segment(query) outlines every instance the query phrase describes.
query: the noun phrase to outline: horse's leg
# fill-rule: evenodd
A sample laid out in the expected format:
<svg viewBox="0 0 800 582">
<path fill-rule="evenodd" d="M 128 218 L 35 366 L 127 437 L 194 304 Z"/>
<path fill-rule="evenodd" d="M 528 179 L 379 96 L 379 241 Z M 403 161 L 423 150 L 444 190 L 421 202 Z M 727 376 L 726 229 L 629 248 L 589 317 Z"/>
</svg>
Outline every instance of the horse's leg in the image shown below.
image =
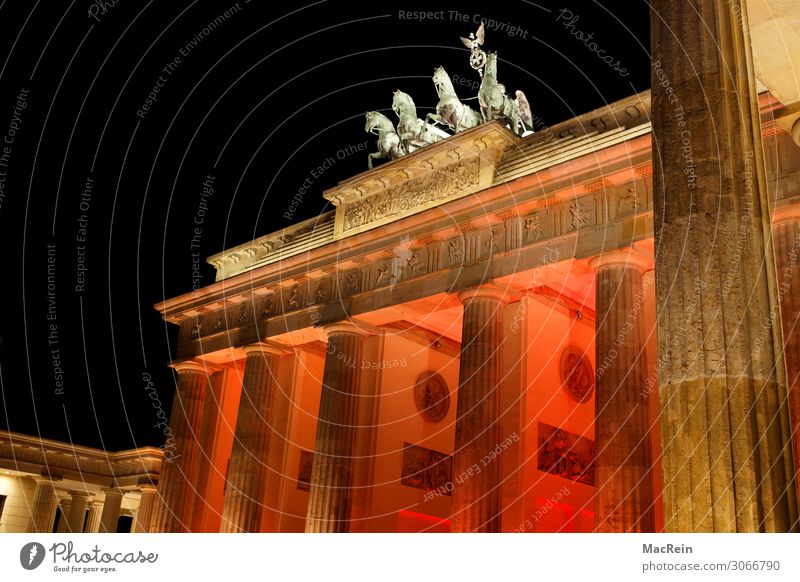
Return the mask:
<svg viewBox="0 0 800 582">
<path fill-rule="evenodd" d="M 368 169 L 373 169 L 373 159 L 382 159 L 386 155 L 381 151 L 377 152 L 368 154 Z"/>
<path fill-rule="evenodd" d="M 434 124 L 439 124 L 448 125 L 447 120 L 441 116 L 437 114 L 432 113 L 428 113 L 425 119 L 425 123 L 427 123 L 429 119 L 433 120 Z"/>
</svg>

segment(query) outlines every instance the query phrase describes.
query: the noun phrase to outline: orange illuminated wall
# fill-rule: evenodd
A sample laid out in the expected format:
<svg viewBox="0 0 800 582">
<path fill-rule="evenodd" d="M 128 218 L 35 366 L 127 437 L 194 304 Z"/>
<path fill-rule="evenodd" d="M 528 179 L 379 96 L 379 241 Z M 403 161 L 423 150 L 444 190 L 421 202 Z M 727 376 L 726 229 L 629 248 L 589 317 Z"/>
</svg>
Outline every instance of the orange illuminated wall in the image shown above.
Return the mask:
<svg viewBox="0 0 800 582">
<path fill-rule="evenodd" d="M 401 484 L 404 442 L 452 455 L 454 445 L 459 365 L 458 346 L 455 342 L 441 340 L 439 348 L 431 347 L 431 341 L 424 335 L 399 330 L 384 332 L 382 361 L 392 365 L 382 371 L 380 382 L 380 409 L 378 419 L 371 508 L 369 531 L 380 532 L 414 531 L 423 524 L 437 524 L 450 517 L 450 497 L 446 495 L 426 498 L 426 491 Z M 430 422 L 421 416 L 415 403 L 413 388 L 419 375 L 430 370 L 440 373 L 450 392 L 450 406 L 446 417 L 438 422 Z M 435 525 L 436 531 L 441 531 L 441 525 Z"/>
<path fill-rule="evenodd" d="M 397 517 L 397 533 L 450 533 L 450 520 L 439 518 L 406 510 L 399 510 Z"/>
<path fill-rule="evenodd" d="M 524 510 L 518 523 L 504 523 L 503 531 L 511 531 L 516 528 L 529 532 L 590 532 L 594 526 L 593 499 L 594 487 L 537 469 L 538 426 L 541 422 L 594 441 L 594 397 L 583 403 L 578 403 L 563 389 L 560 371 L 560 362 L 562 351 L 570 345 L 585 352 L 594 369 L 595 365 L 594 341 L 595 323 L 586 313 L 579 319 L 575 309 L 547 296 L 533 295 L 527 299 L 526 323 L 527 344 L 525 350 L 526 372 L 525 376 L 526 402 L 524 417 L 524 473 L 523 484 Z M 587 296 L 591 296 L 592 289 L 585 289 Z"/>
</svg>

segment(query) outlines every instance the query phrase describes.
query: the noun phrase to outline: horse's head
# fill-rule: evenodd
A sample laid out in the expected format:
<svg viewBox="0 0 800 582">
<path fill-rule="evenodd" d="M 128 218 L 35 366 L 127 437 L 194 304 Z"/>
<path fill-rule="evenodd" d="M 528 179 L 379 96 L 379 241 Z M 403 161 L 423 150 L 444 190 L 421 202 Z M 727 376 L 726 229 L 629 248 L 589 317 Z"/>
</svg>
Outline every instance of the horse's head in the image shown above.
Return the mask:
<svg viewBox="0 0 800 582">
<path fill-rule="evenodd" d="M 455 92 L 451 80 L 443 67 L 441 66 L 435 69 L 432 79 L 435 86 L 440 95 L 443 89 L 445 93 L 454 94 Z"/>
<path fill-rule="evenodd" d="M 412 98 L 407 94 L 399 90 L 394 92 L 392 107 L 395 112 L 399 114 L 404 111 L 415 110 L 415 105 Z"/>
<path fill-rule="evenodd" d="M 392 130 L 394 129 L 392 122 L 385 116 L 379 112 L 374 111 L 366 113 L 366 120 L 365 131 L 370 133 L 377 129 L 383 130 L 387 129 Z"/>
</svg>

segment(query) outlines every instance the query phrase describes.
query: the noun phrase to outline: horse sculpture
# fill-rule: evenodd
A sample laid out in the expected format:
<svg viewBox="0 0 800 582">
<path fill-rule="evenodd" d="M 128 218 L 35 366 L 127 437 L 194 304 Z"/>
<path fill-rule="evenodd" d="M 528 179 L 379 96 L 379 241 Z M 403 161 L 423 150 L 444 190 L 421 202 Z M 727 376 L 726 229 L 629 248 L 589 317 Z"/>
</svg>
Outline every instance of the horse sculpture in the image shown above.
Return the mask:
<svg viewBox="0 0 800 582">
<path fill-rule="evenodd" d="M 523 135 L 527 129 L 533 127 L 532 115 L 528 101 L 522 91 L 516 91 L 516 99 L 512 99 L 506 94 L 504 85 L 497 83 L 497 52 L 492 52 L 488 54 L 478 95 L 482 115 L 485 121 L 490 121 L 498 119 L 508 124 L 513 132 Z"/>
<path fill-rule="evenodd" d="M 398 116 L 397 133 L 406 152 L 410 153 L 449 136 L 446 132 L 440 130 L 418 118 L 414 101 L 408 94 L 398 90 L 394 94 L 392 107 Z"/>
<path fill-rule="evenodd" d="M 447 124 L 455 133 L 477 126 L 482 120 L 481 114 L 461 102 L 457 96 L 451 80 L 443 67 L 438 67 L 434 72 L 432 79 L 439 97 L 439 101 L 436 107 L 436 113 L 428 113 L 425 121 L 432 120 L 436 123 Z"/>
<path fill-rule="evenodd" d="M 378 112 L 368 112 L 366 115 L 366 122 L 365 131 L 374 134 L 378 136 L 377 146 L 379 151 L 374 153 L 370 153 L 368 157 L 368 168 L 372 169 L 374 159 L 388 158 L 393 160 L 407 153 L 395 128 L 394 124 L 385 116 Z"/>
</svg>

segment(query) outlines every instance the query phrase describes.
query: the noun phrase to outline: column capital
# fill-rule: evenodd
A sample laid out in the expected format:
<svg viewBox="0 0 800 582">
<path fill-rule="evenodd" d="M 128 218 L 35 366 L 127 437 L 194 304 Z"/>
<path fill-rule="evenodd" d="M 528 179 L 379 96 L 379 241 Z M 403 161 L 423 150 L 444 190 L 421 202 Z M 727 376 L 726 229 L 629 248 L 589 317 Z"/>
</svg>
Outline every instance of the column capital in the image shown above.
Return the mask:
<svg viewBox="0 0 800 582">
<path fill-rule="evenodd" d="M 263 342 L 257 342 L 243 347 L 243 351 L 247 357 L 262 355 L 270 355 L 281 356 L 291 354 L 291 350 L 283 348 L 277 345 Z"/>
<path fill-rule="evenodd" d="M 188 361 L 174 362 L 169 365 L 179 373 L 177 374 L 194 373 L 209 375 L 209 376 L 220 369 L 216 367 L 208 364 L 207 363 L 194 360 L 186 360 Z"/>
<path fill-rule="evenodd" d="M 71 497 L 72 499 L 79 498 L 84 497 L 82 498 L 92 499 L 94 496 L 94 494 L 86 491 L 67 491 L 67 492 Z"/>
<path fill-rule="evenodd" d="M 796 145 L 800 147 L 800 116 L 795 121 L 792 127 L 791 132 L 792 137 Z"/>
<path fill-rule="evenodd" d="M 800 203 L 790 203 L 774 208 L 772 212 L 772 224 L 778 224 L 788 222 L 800 221 Z"/>
<path fill-rule="evenodd" d="M 138 486 L 138 491 L 143 494 L 146 493 L 157 493 L 157 486 L 151 483 L 146 483 L 148 484 L 142 484 Z"/>
<path fill-rule="evenodd" d="M 589 262 L 589 267 L 594 270 L 597 271 L 612 267 L 621 267 L 637 269 L 643 272 L 652 270 L 654 265 L 654 260 L 652 256 L 638 249 L 631 247 L 626 247 L 619 249 L 607 252 L 591 258 Z"/>
<path fill-rule="evenodd" d="M 491 299 L 499 302 L 505 304 L 512 302 L 519 294 L 515 291 L 509 288 L 502 288 L 498 287 L 493 284 L 484 284 L 477 287 L 458 292 L 457 296 L 460 301 L 465 304 L 470 301 L 476 299 Z"/>
<path fill-rule="evenodd" d="M 111 496 L 118 495 L 123 498 L 126 492 L 118 488 L 110 487 L 108 488 L 102 488 L 101 491 L 107 496 Z"/>
</svg>

